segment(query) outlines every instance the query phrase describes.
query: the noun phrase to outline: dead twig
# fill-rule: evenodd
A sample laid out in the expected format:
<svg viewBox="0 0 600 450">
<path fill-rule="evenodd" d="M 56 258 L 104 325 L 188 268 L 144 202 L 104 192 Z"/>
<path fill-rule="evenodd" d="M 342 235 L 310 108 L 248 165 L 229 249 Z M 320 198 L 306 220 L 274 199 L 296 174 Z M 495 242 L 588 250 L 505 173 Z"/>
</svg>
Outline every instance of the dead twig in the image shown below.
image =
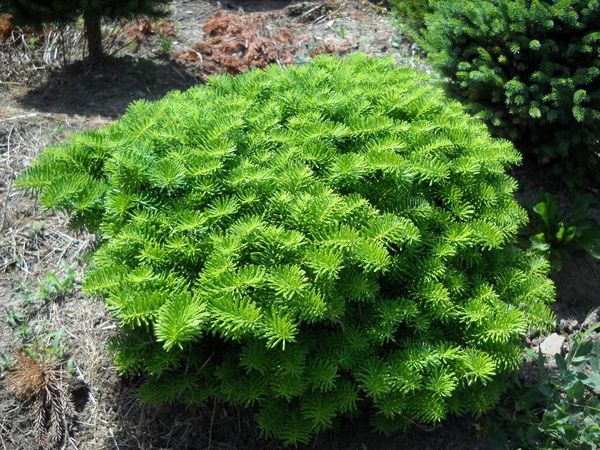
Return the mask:
<svg viewBox="0 0 600 450">
<path fill-rule="evenodd" d="M 15 120 L 25 119 L 35 117 L 39 114 L 35 113 L 27 113 L 29 114 L 25 114 L 11 117 L 2 119 L 0 119 L 0 123 Z"/>
<path fill-rule="evenodd" d="M 2 213 L 2 220 L 0 224 L 0 231 L 3 231 L 5 227 L 7 220 L 7 207 L 12 189 L 13 181 L 12 176 L 9 181 L 7 190 L 3 204 Z"/>
</svg>

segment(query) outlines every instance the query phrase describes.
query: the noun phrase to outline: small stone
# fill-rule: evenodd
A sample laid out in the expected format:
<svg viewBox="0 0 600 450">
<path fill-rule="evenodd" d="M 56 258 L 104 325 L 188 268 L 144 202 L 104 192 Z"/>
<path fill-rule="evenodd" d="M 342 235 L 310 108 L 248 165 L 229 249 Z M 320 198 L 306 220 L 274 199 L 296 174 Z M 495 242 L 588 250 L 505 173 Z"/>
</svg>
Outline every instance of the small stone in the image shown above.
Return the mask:
<svg viewBox="0 0 600 450">
<path fill-rule="evenodd" d="M 564 319 L 560 319 L 559 326 L 560 329 L 565 332 L 569 334 L 573 333 L 578 327 L 579 323 L 576 319 L 566 319 L 562 318 Z"/>
<path fill-rule="evenodd" d="M 544 339 L 544 340 L 540 345 L 540 349 L 543 354 L 551 356 L 557 354 L 561 354 L 562 350 L 562 346 L 565 340 L 563 336 L 559 335 L 556 333 L 552 333 Z"/>
</svg>

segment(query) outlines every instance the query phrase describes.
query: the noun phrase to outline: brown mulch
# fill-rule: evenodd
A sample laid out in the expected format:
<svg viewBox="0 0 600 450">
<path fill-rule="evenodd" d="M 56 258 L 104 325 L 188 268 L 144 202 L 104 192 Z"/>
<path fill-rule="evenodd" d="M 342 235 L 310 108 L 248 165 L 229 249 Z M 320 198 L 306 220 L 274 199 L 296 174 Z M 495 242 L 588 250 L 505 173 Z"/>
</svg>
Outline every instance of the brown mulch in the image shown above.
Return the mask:
<svg viewBox="0 0 600 450">
<path fill-rule="evenodd" d="M 341 55 L 346 53 L 356 46 L 348 40 L 337 41 L 329 40 L 312 42 L 310 35 L 300 30 L 307 16 L 298 10 L 298 6 L 294 5 L 286 10 L 273 12 L 258 12 L 242 14 L 218 10 L 203 27 L 205 35 L 204 41 L 196 43 L 189 49 L 176 55 L 176 59 L 179 64 L 193 71 L 202 78 L 215 73 L 226 72 L 236 74 L 254 68 L 261 68 L 273 63 L 284 65 L 294 64 L 298 57 L 310 57 L 324 53 Z M 320 12 L 329 10 L 321 8 Z"/>
<path fill-rule="evenodd" d="M 8 14 L 0 14 L 0 42 L 6 40 L 11 34 L 13 30 L 13 27 L 11 21 L 11 16 Z"/>
<path fill-rule="evenodd" d="M 123 41 L 133 41 L 139 39 L 143 39 L 155 34 L 172 37 L 175 36 L 175 29 L 174 25 L 168 22 L 160 21 L 159 23 L 148 18 L 142 18 L 130 23 L 123 29 Z"/>
</svg>

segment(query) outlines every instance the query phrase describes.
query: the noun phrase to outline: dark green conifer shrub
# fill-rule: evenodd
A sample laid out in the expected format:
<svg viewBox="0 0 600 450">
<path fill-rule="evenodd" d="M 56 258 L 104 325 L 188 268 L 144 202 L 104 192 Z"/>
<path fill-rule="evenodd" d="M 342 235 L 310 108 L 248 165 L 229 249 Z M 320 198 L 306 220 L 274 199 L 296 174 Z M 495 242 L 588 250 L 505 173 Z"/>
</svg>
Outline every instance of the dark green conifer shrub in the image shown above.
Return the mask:
<svg viewBox="0 0 600 450">
<path fill-rule="evenodd" d="M 600 165 L 600 0 L 448 0 L 436 3 L 434 14 L 429 15 L 421 43 L 429 55 L 431 61 L 451 82 L 451 89 L 465 98 L 476 111 L 480 112 L 497 133 L 514 141 L 519 149 L 535 151 L 542 162 L 557 161 L 558 170 L 566 168 L 578 176 L 587 171 L 597 177 Z"/>
<path fill-rule="evenodd" d="M 222 75 L 184 93 L 172 92 L 159 102 L 136 101 L 121 120 L 101 130 L 75 135 L 66 144 L 48 148 L 18 180 L 19 185 L 37 190 L 45 207 L 70 212 L 76 226 L 86 227 L 102 237 L 84 282 L 85 291 L 102 295 L 119 323 L 120 334 L 113 344 L 118 367 L 123 373 L 147 375 L 140 397 L 147 402 L 220 400 L 256 409 L 256 419 L 263 432 L 289 444 L 307 441 L 313 433 L 331 426 L 334 419 L 373 406 L 375 427 L 387 432 L 413 420 L 435 423 L 451 413 L 482 412 L 494 404 L 503 390 L 503 379 L 520 365 L 523 335 L 531 328 L 551 326 L 554 318 L 547 305 L 555 295 L 545 259 L 527 255 L 512 243 L 528 215 L 512 198 L 517 185 L 504 169 L 521 159 L 509 141 L 491 138 L 486 127 L 429 84 L 425 76 L 385 61 L 358 55 L 344 60 L 322 56 L 305 66 L 286 69 L 275 66 L 234 77 Z"/>
<path fill-rule="evenodd" d="M 417 31 L 424 27 L 425 16 L 432 12 L 433 6 L 435 0 L 391 0 L 390 2 L 393 7 L 394 11 L 396 11 L 409 28 L 409 31 Z"/>
</svg>

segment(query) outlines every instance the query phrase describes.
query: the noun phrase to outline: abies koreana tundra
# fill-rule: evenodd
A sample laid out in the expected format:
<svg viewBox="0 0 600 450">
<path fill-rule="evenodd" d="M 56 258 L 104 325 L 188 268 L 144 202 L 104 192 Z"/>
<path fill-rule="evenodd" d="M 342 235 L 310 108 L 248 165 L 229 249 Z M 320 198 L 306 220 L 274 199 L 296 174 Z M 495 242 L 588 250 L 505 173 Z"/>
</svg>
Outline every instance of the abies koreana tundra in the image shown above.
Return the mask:
<svg viewBox="0 0 600 450">
<path fill-rule="evenodd" d="M 260 430 L 289 444 L 307 442 L 314 433 L 330 427 L 335 419 L 368 410 L 377 429 L 390 432 L 412 421 L 437 422 L 451 414 L 480 413 L 494 405 L 501 395 L 506 377 L 521 365 L 523 336 L 530 330 L 550 327 L 555 320 L 548 306 L 555 296 L 546 260 L 525 253 L 514 244 L 517 231 L 526 223 L 527 214 L 513 199 L 517 184 L 505 171 L 521 158 L 509 141 L 491 138 L 486 126 L 465 113 L 459 103 L 450 101 L 423 75 L 385 60 L 358 55 L 343 59 L 322 56 L 301 67 L 254 70 L 237 77 L 218 76 L 185 92 L 172 92 L 158 102 L 136 101 L 121 119 L 100 130 L 73 135 L 66 143 L 48 148 L 17 181 L 39 193 L 43 206 L 69 212 L 73 226 L 93 231 L 100 239 L 85 277 L 84 290 L 103 297 L 120 328 L 113 344 L 118 369 L 124 374 L 143 374 L 146 381 L 139 394 L 147 404 L 171 401 L 202 402 L 212 399 L 254 409 Z"/>
</svg>

